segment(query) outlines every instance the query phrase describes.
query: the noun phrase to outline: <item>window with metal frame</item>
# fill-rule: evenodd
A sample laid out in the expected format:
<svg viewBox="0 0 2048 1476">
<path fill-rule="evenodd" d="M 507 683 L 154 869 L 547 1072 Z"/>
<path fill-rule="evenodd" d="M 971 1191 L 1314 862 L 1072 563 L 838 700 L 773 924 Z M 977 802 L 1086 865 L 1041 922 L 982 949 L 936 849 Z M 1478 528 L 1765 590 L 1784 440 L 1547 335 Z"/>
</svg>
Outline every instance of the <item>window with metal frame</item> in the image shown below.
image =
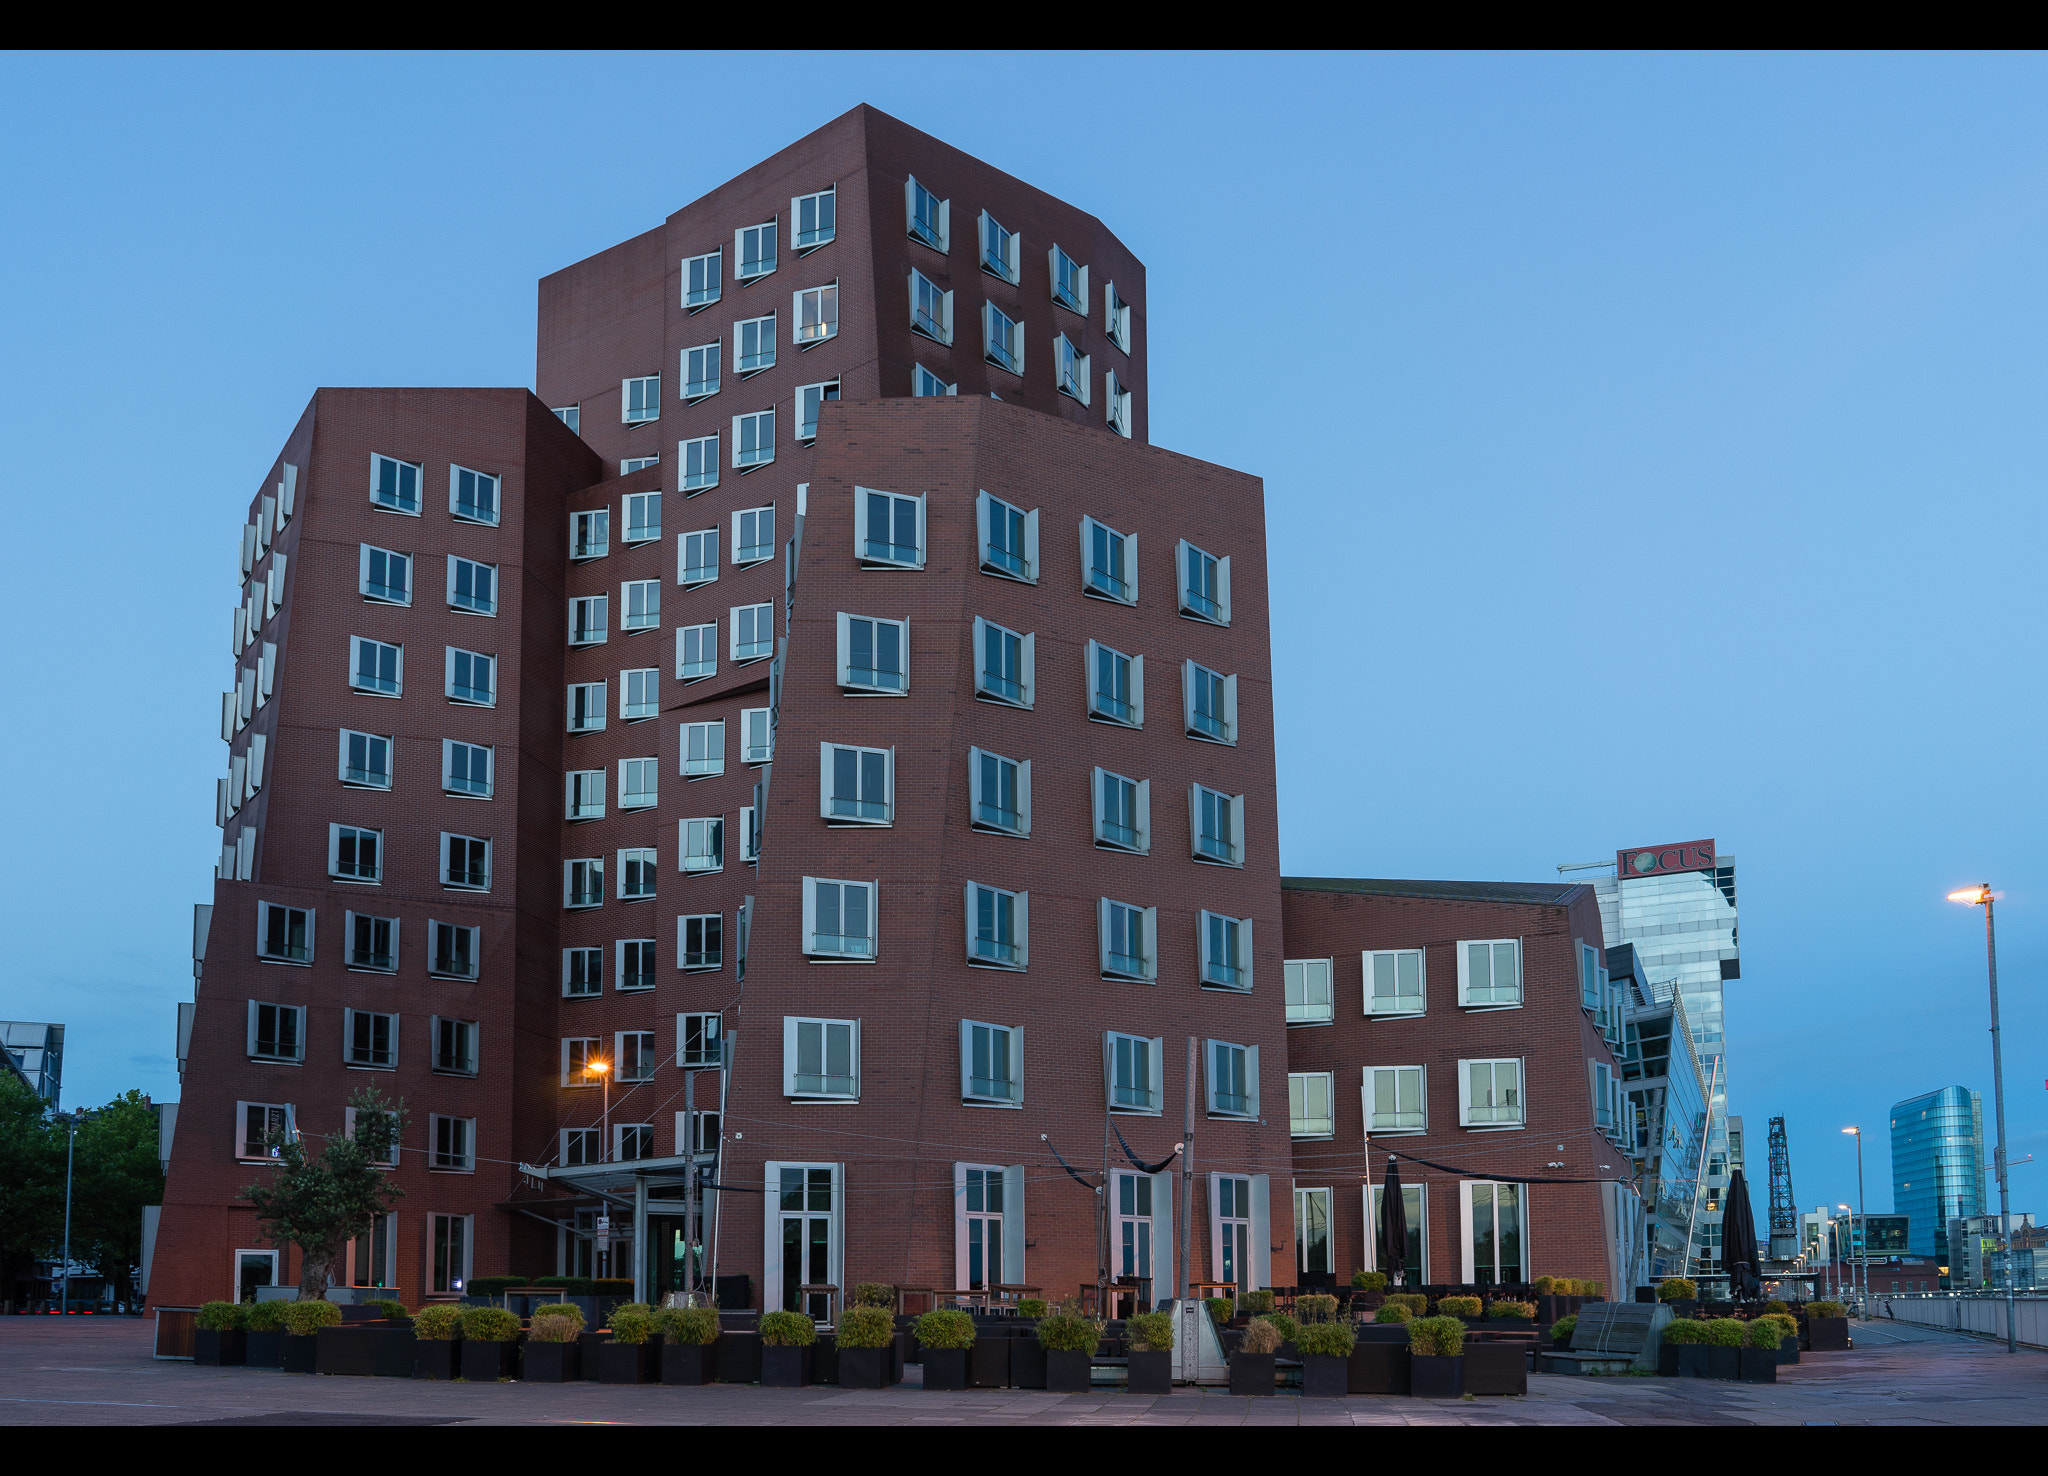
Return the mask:
<svg viewBox="0 0 2048 1476">
<path fill-rule="evenodd" d="M 430 1139 L 433 1145 L 430 1165 L 434 1170 L 468 1172 L 473 1171 L 472 1143 L 475 1119 L 430 1114 Z"/>
<path fill-rule="evenodd" d="M 947 383 L 920 364 L 914 366 L 912 390 L 913 397 L 932 397 L 953 396 L 957 394 L 957 383 Z"/>
<path fill-rule="evenodd" d="M 1099 901 L 1099 933 L 1100 971 L 1104 977 L 1150 982 L 1156 977 L 1156 908 L 1139 907 L 1105 898 Z"/>
<path fill-rule="evenodd" d="M 975 828 L 1028 836 L 1030 829 L 1030 761 L 1020 762 L 977 747 L 970 747 L 969 759 L 971 786 L 971 823 Z"/>
<path fill-rule="evenodd" d="M 719 574 L 719 529 L 712 528 L 679 535 L 679 582 L 685 586 L 695 586 L 717 581 Z"/>
<path fill-rule="evenodd" d="M 1105 421 L 1113 431 L 1127 439 L 1133 435 L 1132 422 L 1133 393 L 1112 369 L 1105 372 Z"/>
<path fill-rule="evenodd" d="M 237 1102 L 238 1136 L 238 1158 L 245 1160 L 272 1160 L 282 1156 L 282 1140 L 295 1135 L 294 1112 L 289 1104 Z"/>
<path fill-rule="evenodd" d="M 1207 1069 L 1207 1111 L 1210 1116 L 1253 1118 L 1257 1117 L 1258 1047 L 1212 1039 L 1207 1041 L 1204 1056 Z"/>
<path fill-rule="evenodd" d="M 981 567 L 984 572 L 1026 582 L 1036 582 L 1038 565 L 1037 550 L 1038 515 L 1035 510 L 1027 512 L 981 490 L 977 495 L 977 516 Z"/>
<path fill-rule="evenodd" d="M 626 632 L 658 629 L 660 625 L 660 580 L 623 581 L 621 588 L 621 613 L 620 628 Z"/>
<path fill-rule="evenodd" d="M 555 407 L 550 410 L 574 434 L 580 434 L 580 404 L 564 407 Z"/>
<path fill-rule="evenodd" d="M 859 1021 L 793 1017 L 785 1017 L 785 1090 L 790 1096 L 856 1098 L 859 1093 Z"/>
<path fill-rule="evenodd" d="M 617 1079 L 621 1082 L 641 1082 L 653 1079 L 656 1062 L 654 1032 L 623 1031 L 616 1034 L 614 1058 L 617 1070 Z"/>
<path fill-rule="evenodd" d="M 1363 953 L 1365 984 L 1365 1013 L 1370 1015 L 1421 1014 L 1425 1009 L 1426 961 L 1423 949 L 1405 950 L 1370 950 Z"/>
<path fill-rule="evenodd" d="M 603 987 L 603 949 L 594 947 L 572 947 L 563 950 L 563 994 L 569 997 L 586 997 L 601 994 Z"/>
<path fill-rule="evenodd" d="M 1080 524 L 1084 593 L 1134 605 L 1137 599 L 1137 536 L 1122 534 L 1091 517 L 1084 517 Z"/>
<path fill-rule="evenodd" d="M 443 832 L 442 836 L 443 860 L 442 882 L 445 887 L 474 890 L 488 890 L 490 882 L 490 840 Z"/>
<path fill-rule="evenodd" d="M 1283 963 L 1283 975 L 1286 1021 L 1289 1025 L 1331 1023 L 1334 1019 L 1332 959 L 1307 960 L 1288 960 Z"/>
<path fill-rule="evenodd" d="M 568 688 L 568 730 L 572 733 L 602 731 L 606 724 L 606 683 L 577 683 Z"/>
<path fill-rule="evenodd" d="M 658 713 L 658 667 L 621 670 L 621 719 L 627 721 L 638 721 L 654 718 Z"/>
<path fill-rule="evenodd" d="M 1460 1126 L 1522 1126 L 1524 1122 L 1523 1064 L 1519 1058 L 1459 1060 Z"/>
<path fill-rule="evenodd" d="M 814 440 L 818 433 L 819 416 L 824 402 L 839 400 L 841 392 L 839 379 L 798 387 L 795 398 L 797 438 L 806 442 Z"/>
<path fill-rule="evenodd" d="M 961 1020 L 962 1098 L 968 1103 L 1016 1106 L 1022 1103 L 1023 1031 L 1005 1026 L 970 1020 Z"/>
<path fill-rule="evenodd" d="M 1426 1068 L 1420 1065 L 1364 1067 L 1368 1120 L 1367 1125 L 1369 1133 L 1420 1133 L 1427 1129 Z"/>
<path fill-rule="evenodd" d="M 699 778 L 723 774 L 725 766 L 725 722 L 721 719 L 682 725 L 680 748 L 682 760 L 682 772 L 686 777 Z"/>
<path fill-rule="evenodd" d="M 1028 925 L 1029 892 L 1014 892 L 973 882 L 964 884 L 967 913 L 967 951 L 970 964 L 1022 970 L 1029 966 Z"/>
<path fill-rule="evenodd" d="M 845 880 L 808 877 L 804 879 L 804 929 L 805 951 L 810 956 L 870 961 L 877 956 L 876 917 L 876 882 Z"/>
<path fill-rule="evenodd" d="M 1521 1005 L 1522 1001 L 1521 948 L 1518 938 L 1480 941 L 1460 941 L 1458 945 L 1459 973 L 1459 1001 L 1462 1006 L 1496 1008 Z"/>
<path fill-rule="evenodd" d="M 677 631 L 676 673 L 678 680 L 697 681 L 716 674 L 718 643 L 716 623 L 679 627 Z"/>
<path fill-rule="evenodd" d="M 719 436 L 714 434 L 680 442 L 678 462 L 681 469 L 681 486 L 685 493 L 692 495 L 718 485 L 720 466 Z"/>
<path fill-rule="evenodd" d="M 1078 401 L 1085 406 L 1091 403 L 1092 393 L 1091 357 L 1082 353 L 1063 332 L 1056 337 L 1054 347 L 1055 386 L 1058 392 Z"/>
<path fill-rule="evenodd" d="M 949 251 L 949 202 L 936 196 L 913 176 L 906 179 L 906 203 L 907 233 L 913 239 L 943 253 Z"/>
<path fill-rule="evenodd" d="M 735 416 L 733 420 L 734 453 L 733 460 L 736 468 L 744 470 L 772 462 L 775 458 L 775 410 L 768 410 Z"/>
<path fill-rule="evenodd" d="M 658 780 L 659 760 L 653 757 L 623 759 L 619 761 L 620 776 L 619 805 L 621 811 L 652 808 L 658 802 Z"/>
<path fill-rule="evenodd" d="M 619 900 L 624 901 L 649 900 L 656 896 L 656 876 L 658 868 L 658 856 L 655 848 L 621 848 L 618 854 L 619 870 Z"/>
<path fill-rule="evenodd" d="M 773 734 L 771 722 L 771 709 L 764 707 L 740 709 L 742 762 L 748 765 L 757 765 L 769 762 L 773 755 Z"/>
<path fill-rule="evenodd" d="M 1327 1072 L 1289 1073 L 1290 1137 L 1295 1138 L 1326 1138 L 1334 1136 L 1333 1077 Z"/>
<path fill-rule="evenodd" d="M 571 513 L 571 561 L 580 562 L 605 556 L 609 550 L 610 515 L 608 509 L 597 509 Z"/>
<path fill-rule="evenodd" d="M 1088 683 L 1088 709 L 1090 717 L 1133 727 L 1143 727 L 1143 655 L 1130 656 L 1092 639 L 1087 644 L 1085 660 Z"/>
<path fill-rule="evenodd" d="M 445 791 L 477 798 L 490 798 L 493 792 L 493 749 L 488 746 L 472 744 L 458 740 L 444 739 L 443 787 Z"/>
<path fill-rule="evenodd" d="M 480 1027 L 477 1021 L 437 1016 L 431 1022 L 433 1038 L 433 1054 L 432 1069 L 436 1074 L 473 1076 L 477 1074 L 479 1063 L 478 1047 Z"/>
<path fill-rule="evenodd" d="M 456 520 L 495 525 L 499 522 L 499 477 L 451 464 L 451 511 Z"/>
<path fill-rule="evenodd" d="M 829 243 L 835 238 L 836 186 L 831 189 L 792 198 L 792 246 L 800 255 Z"/>
<path fill-rule="evenodd" d="M 260 901 L 258 905 L 258 956 L 268 961 L 304 964 L 313 962 L 314 911 Z"/>
<path fill-rule="evenodd" d="M 572 598 L 570 602 L 570 621 L 569 644 L 574 647 L 604 643 L 607 639 L 609 597 L 605 595 Z"/>
<path fill-rule="evenodd" d="M 340 733 L 340 779 L 343 784 L 353 787 L 389 789 L 392 783 L 391 753 L 393 740 L 387 736 L 342 729 Z"/>
<path fill-rule="evenodd" d="M 495 656 L 447 647 L 446 674 L 446 696 L 452 701 L 468 705 L 489 706 L 495 704 Z"/>
<path fill-rule="evenodd" d="M 1222 625 L 1230 624 L 1230 558 L 1217 558 L 1185 540 L 1179 542 L 1177 562 L 1181 571 L 1179 598 L 1181 613 Z"/>
<path fill-rule="evenodd" d="M 639 424 L 658 419 L 660 412 L 660 375 L 653 375 L 622 380 L 622 422 L 629 425 Z"/>
<path fill-rule="evenodd" d="M 345 917 L 345 935 L 348 941 L 347 968 L 383 972 L 395 972 L 399 920 L 350 912 Z"/>
<path fill-rule="evenodd" d="M 705 873 L 723 870 L 723 818 L 714 816 L 679 820 L 682 845 L 681 869 L 686 873 Z"/>
<path fill-rule="evenodd" d="M 351 686 L 355 691 L 395 697 L 402 695 L 402 646 L 355 636 L 352 640 L 354 652 L 351 675 Z"/>
<path fill-rule="evenodd" d="M 603 862 L 601 858 L 578 858 L 564 862 L 564 907 L 571 909 L 587 909 L 601 906 L 604 899 Z"/>
<path fill-rule="evenodd" d="M 383 851 L 381 830 L 336 823 L 329 826 L 329 876 L 359 882 L 379 882 L 382 878 L 381 863 Z"/>
<path fill-rule="evenodd" d="M 251 1000 L 248 1009 L 248 1054 L 253 1060 L 297 1062 L 303 1058 L 304 1007 L 259 1002 Z"/>
<path fill-rule="evenodd" d="M 919 568 L 925 563 L 925 499 L 921 496 L 905 495 L 861 487 L 855 491 L 859 522 L 856 551 L 863 564 Z"/>
<path fill-rule="evenodd" d="M 720 300 L 722 283 L 722 249 L 701 255 L 683 259 L 680 272 L 683 290 L 683 307 L 693 313 Z"/>
<path fill-rule="evenodd" d="M 908 664 L 909 646 L 908 621 L 846 614 L 839 613 L 839 684 L 844 689 L 900 696 L 908 691 Z"/>
<path fill-rule="evenodd" d="M 1244 865 L 1244 796 L 1230 796 L 1196 783 L 1190 790 L 1190 825 L 1193 858 L 1199 861 L 1238 867 Z"/>
<path fill-rule="evenodd" d="M 777 222 L 772 219 L 762 224 L 743 228 L 736 232 L 736 280 L 745 283 L 772 273 L 777 266 Z"/>
<path fill-rule="evenodd" d="M 419 511 L 419 491 L 423 468 L 421 464 L 408 462 L 380 454 L 372 454 L 370 498 L 374 506 L 385 510 L 417 515 Z"/>
<path fill-rule="evenodd" d="M 1088 268 L 1076 262 L 1056 243 L 1049 251 L 1049 267 L 1052 302 L 1084 316 L 1088 311 Z"/>
<path fill-rule="evenodd" d="M 984 358 L 987 363 L 1020 376 L 1024 374 L 1025 352 L 1025 336 L 1022 321 L 1012 318 L 991 302 L 983 302 Z"/>
<path fill-rule="evenodd" d="M 776 314 L 771 312 L 758 317 L 736 321 L 733 327 L 733 356 L 736 371 L 743 379 L 774 367 L 776 360 Z"/>
<path fill-rule="evenodd" d="M 411 604 L 410 574 L 412 561 L 410 556 L 365 544 L 360 546 L 359 593 L 366 599 L 374 602 L 404 605 Z"/>
<path fill-rule="evenodd" d="M 1160 1114 L 1163 1103 L 1163 1038 L 1149 1038 L 1109 1031 L 1105 1037 L 1105 1063 L 1110 1111 Z"/>
<path fill-rule="evenodd" d="M 720 388 L 723 347 L 722 339 L 682 350 L 682 356 L 686 403 L 693 403 L 717 394 Z"/>
<path fill-rule="evenodd" d="M 1020 279 L 1021 244 L 1016 234 L 1006 229 L 984 210 L 979 222 L 980 262 L 983 271 L 1015 285 Z"/>
<path fill-rule="evenodd" d="M 1095 844 L 1099 847 L 1149 854 L 1150 826 L 1150 781 L 1136 781 L 1098 767 L 1093 770 L 1092 789 L 1094 798 Z"/>
<path fill-rule="evenodd" d="M 659 490 L 642 493 L 628 494 L 624 499 L 626 516 L 625 543 L 631 545 L 657 540 L 661 535 L 661 516 L 662 494 Z"/>
<path fill-rule="evenodd" d="M 908 278 L 912 330 L 920 335 L 943 345 L 952 345 L 954 328 L 953 309 L 953 293 L 940 287 L 921 272 L 913 268 Z"/>
<path fill-rule="evenodd" d="M 1013 631 L 977 616 L 973 624 L 973 638 L 976 655 L 976 682 L 977 696 L 1029 709 L 1034 702 L 1035 638 L 1033 634 Z"/>
<path fill-rule="evenodd" d="M 829 823 L 843 825 L 889 825 L 892 820 L 892 774 L 894 749 L 870 748 L 821 742 L 821 814 Z"/>
<path fill-rule="evenodd" d="M 766 658 L 774 654 L 774 614 L 772 602 L 731 607 L 731 657 L 736 662 L 747 662 Z"/>
<path fill-rule="evenodd" d="M 1105 332 L 1113 344 L 1124 353 L 1130 353 L 1131 305 L 1120 297 L 1113 280 L 1104 285 Z"/>
<path fill-rule="evenodd" d="M 1202 986 L 1249 991 L 1253 982 L 1253 921 L 1203 910 L 1198 916 L 1202 937 Z"/>
<path fill-rule="evenodd" d="M 799 290 L 793 294 L 793 341 L 802 351 L 837 336 L 838 330 L 838 284 L 834 282 L 817 287 Z"/>
<path fill-rule="evenodd" d="M 678 1052 L 676 1065 L 683 1067 L 703 1068 L 721 1066 L 724 1061 L 723 1040 L 721 1016 L 717 1013 L 688 1013 L 677 1015 Z"/>
<path fill-rule="evenodd" d="M 735 568 L 747 567 L 773 557 L 775 550 L 775 509 L 773 503 L 763 507 L 734 511 L 733 516 L 733 543 Z"/>
<path fill-rule="evenodd" d="M 480 929 L 473 927 L 436 921 L 429 921 L 430 973 L 436 976 L 463 979 L 478 978 L 480 957 Z"/>
<path fill-rule="evenodd" d="M 722 969 L 722 913 L 704 915 L 683 915 L 678 918 L 678 946 L 679 966 L 686 971 Z"/>
<path fill-rule="evenodd" d="M 566 806 L 566 818 L 572 821 L 584 821 L 600 819 L 606 815 L 606 773 L 601 770 L 571 770 L 565 774 Z"/>
</svg>

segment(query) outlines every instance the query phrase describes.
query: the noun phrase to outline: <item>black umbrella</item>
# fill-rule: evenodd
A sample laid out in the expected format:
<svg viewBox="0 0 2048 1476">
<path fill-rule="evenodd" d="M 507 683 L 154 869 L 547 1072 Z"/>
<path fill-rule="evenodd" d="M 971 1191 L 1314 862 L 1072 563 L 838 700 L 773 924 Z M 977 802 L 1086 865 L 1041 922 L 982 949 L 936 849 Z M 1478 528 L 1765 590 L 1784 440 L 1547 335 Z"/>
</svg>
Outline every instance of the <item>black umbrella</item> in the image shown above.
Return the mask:
<svg viewBox="0 0 2048 1476">
<path fill-rule="evenodd" d="M 1759 1286 L 1760 1260 L 1750 1197 L 1743 1172 L 1740 1168 L 1733 1170 L 1726 1193 L 1722 1225 L 1722 1261 L 1730 1273 L 1732 1294 L 1739 1300 L 1753 1299 Z"/>
<path fill-rule="evenodd" d="M 1389 1279 L 1389 1285 L 1400 1285 L 1405 1268 L 1408 1236 L 1404 1199 L 1397 1158 L 1390 1154 L 1382 1188 L 1378 1251 L 1382 1267 Z"/>
</svg>

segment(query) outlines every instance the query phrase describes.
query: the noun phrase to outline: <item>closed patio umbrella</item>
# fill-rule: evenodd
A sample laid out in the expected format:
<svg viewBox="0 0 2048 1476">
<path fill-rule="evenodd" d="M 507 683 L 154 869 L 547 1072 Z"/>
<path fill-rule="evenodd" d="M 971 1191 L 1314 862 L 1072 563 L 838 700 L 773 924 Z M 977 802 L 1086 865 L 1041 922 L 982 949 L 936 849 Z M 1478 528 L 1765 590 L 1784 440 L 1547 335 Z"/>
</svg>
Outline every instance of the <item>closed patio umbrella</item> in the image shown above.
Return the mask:
<svg viewBox="0 0 2048 1476">
<path fill-rule="evenodd" d="M 1730 1274 L 1732 1296 L 1738 1300 L 1753 1300 L 1759 1289 L 1760 1258 L 1750 1198 L 1743 1171 L 1738 1168 L 1730 1176 L 1722 1222 L 1722 1259 Z"/>
<path fill-rule="evenodd" d="M 1378 1251 L 1382 1270 L 1388 1275 L 1390 1285 L 1400 1285 L 1405 1268 L 1408 1236 L 1404 1198 L 1397 1158 L 1390 1154 L 1382 1188 Z"/>
</svg>

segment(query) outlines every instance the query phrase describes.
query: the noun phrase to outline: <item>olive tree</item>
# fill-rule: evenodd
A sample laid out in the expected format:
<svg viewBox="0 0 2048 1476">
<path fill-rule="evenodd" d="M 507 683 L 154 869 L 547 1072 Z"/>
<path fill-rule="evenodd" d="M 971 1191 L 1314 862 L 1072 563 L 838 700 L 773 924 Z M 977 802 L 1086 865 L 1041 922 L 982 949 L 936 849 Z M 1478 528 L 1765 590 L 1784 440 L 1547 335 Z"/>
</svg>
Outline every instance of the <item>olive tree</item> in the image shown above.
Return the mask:
<svg viewBox="0 0 2048 1476">
<path fill-rule="evenodd" d="M 261 1231 L 274 1245 L 297 1244 L 302 1256 L 299 1301 L 321 1300 L 350 1240 L 370 1231 L 375 1217 L 404 1194 L 381 1164 L 394 1160 L 407 1115 L 402 1101 L 393 1105 L 370 1086 L 349 1098 L 355 1117 L 353 1134 L 340 1131 L 321 1137 L 318 1156 L 309 1153 L 309 1138 L 294 1131 L 273 1131 L 265 1141 L 275 1154 L 276 1171 L 264 1182 L 249 1186 L 243 1193 L 257 1209 Z"/>
</svg>

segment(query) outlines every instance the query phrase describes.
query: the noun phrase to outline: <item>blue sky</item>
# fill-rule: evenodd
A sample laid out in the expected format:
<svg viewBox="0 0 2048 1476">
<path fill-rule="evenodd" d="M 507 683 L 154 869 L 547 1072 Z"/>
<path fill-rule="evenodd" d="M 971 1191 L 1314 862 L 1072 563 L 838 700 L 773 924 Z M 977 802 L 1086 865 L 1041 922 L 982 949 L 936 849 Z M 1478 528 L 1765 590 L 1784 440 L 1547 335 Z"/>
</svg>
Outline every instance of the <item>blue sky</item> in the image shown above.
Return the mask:
<svg viewBox="0 0 2048 1476">
<path fill-rule="evenodd" d="M 2001 891 L 2008 1091 L 2015 1153 L 2048 1152 L 2042 990 L 2048 863 L 2041 846 L 2043 443 L 2048 395 L 2048 61 L 2034 57 L 943 56 L 0 57 L 0 345 L 6 500 L 24 627 L 0 652 L 14 714 L 0 745 L 18 781 L 0 891 L 11 946 L 0 1013 L 70 1025 L 67 1102 L 98 1102 L 131 1085 L 174 1098 L 173 1005 L 188 993 L 190 904 L 209 895 L 218 695 L 229 675 L 230 546 L 252 487 L 319 384 L 531 384 L 536 278 L 633 233 L 857 102 L 867 101 L 1103 216 L 1149 265 L 1153 439 L 1267 479 L 1285 866 L 1290 872 L 1534 880 L 1626 845 L 1713 837 L 1739 860 L 1745 977 L 1728 991 L 1732 1097 L 1761 1153 L 1765 1118 L 1787 1115 L 1800 1203 L 1854 1199 L 1853 1121 L 1871 1130 L 1870 1207 L 1889 1205 L 1888 1105 L 1951 1081 L 1990 1091 L 1981 920 L 1942 894 L 1983 878 Z M 2043 1164 L 2015 1170 L 2017 1205 L 2048 1212 Z"/>
</svg>

